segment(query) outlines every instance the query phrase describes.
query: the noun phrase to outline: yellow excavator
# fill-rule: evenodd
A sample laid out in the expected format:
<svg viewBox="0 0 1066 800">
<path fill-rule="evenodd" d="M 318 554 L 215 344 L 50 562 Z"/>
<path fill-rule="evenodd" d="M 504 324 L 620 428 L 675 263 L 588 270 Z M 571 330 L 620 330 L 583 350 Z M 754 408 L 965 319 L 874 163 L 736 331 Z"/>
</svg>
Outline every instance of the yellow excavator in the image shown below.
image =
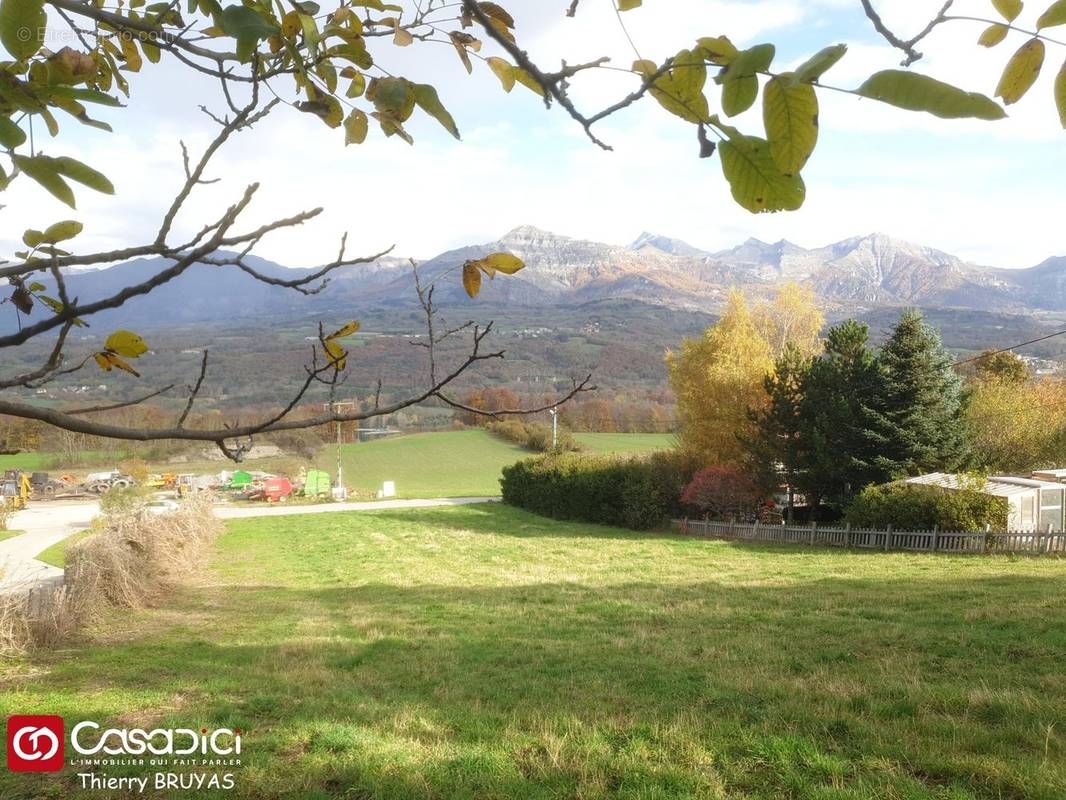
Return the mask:
<svg viewBox="0 0 1066 800">
<path fill-rule="evenodd" d="M 0 500 L 5 510 L 11 511 L 24 509 L 32 490 L 30 476 L 21 470 L 8 470 L 0 482 Z"/>
</svg>

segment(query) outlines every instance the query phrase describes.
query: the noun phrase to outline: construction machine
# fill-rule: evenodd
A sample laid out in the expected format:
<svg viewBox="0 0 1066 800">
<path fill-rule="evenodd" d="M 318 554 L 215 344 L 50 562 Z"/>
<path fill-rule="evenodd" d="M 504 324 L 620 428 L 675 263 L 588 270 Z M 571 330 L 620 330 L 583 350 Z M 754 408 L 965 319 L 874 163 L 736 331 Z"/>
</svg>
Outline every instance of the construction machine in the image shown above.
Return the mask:
<svg viewBox="0 0 1066 800">
<path fill-rule="evenodd" d="M 5 510 L 11 511 L 24 509 L 32 491 L 29 475 L 20 470 L 7 470 L 0 482 L 0 500 Z"/>
</svg>

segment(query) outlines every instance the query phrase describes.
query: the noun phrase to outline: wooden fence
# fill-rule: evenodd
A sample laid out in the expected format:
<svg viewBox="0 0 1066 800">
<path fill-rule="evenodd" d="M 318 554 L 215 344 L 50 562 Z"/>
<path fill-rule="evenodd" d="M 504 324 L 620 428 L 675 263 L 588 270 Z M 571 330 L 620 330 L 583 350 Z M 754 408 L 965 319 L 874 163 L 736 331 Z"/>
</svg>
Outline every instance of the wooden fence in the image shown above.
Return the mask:
<svg viewBox="0 0 1066 800">
<path fill-rule="evenodd" d="M 813 524 L 806 526 L 761 523 L 749 524 L 715 521 L 682 519 L 674 521 L 674 527 L 682 533 L 704 538 L 795 544 L 890 551 L 917 551 L 921 552 L 1029 554 L 1034 555 L 1057 554 L 1066 555 L 1066 532 L 948 532 L 935 529 L 927 531 L 907 531 L 854 529 L 850 527 L 824 527 Z"/>
</svg>

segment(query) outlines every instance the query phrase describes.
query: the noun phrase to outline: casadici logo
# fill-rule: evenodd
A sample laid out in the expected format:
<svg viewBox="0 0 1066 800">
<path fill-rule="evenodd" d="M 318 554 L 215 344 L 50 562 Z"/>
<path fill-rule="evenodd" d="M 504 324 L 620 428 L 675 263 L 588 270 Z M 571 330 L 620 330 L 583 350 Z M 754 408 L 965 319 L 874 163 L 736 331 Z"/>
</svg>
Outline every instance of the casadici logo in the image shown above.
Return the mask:
<svg viewBox="0 0 1066 800">
<path fill-rule="evenodd" d="M 8 718 L 7 727 L 7 765 L 9 770 L 17 772 L 58 772 L 64 765 L 64 723 L 62 717 L 51 715 L 16 715 Z"/>
</svg>

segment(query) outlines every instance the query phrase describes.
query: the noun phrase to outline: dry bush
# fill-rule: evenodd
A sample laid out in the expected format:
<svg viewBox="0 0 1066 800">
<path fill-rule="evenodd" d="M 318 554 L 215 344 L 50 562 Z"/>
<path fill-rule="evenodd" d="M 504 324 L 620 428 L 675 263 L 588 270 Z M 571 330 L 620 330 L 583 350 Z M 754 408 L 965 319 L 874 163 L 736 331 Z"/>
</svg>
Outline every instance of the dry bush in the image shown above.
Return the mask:
<svg viewBox="0 0 1066 800">
<path fill-rule="evenodd" d="M 109 607 L 139 607 L 155 602 L 184 577 L 197 570 L 202 564 L 208 547 L 222 526 L 212 513 L 210 498 L 199 494 L 187 500 L 178 511 L 163 515 L 152 515 L 139 508 L 108 514 L 95 522 L 96 532 L 70 547 L 66 555 L 65 584 L 42 598 L 42 590 L 16 591 L 0 596 L 0 654 L 22 653 L 33 647 L 48 647 L 66 639 Z"/>
</svg>

